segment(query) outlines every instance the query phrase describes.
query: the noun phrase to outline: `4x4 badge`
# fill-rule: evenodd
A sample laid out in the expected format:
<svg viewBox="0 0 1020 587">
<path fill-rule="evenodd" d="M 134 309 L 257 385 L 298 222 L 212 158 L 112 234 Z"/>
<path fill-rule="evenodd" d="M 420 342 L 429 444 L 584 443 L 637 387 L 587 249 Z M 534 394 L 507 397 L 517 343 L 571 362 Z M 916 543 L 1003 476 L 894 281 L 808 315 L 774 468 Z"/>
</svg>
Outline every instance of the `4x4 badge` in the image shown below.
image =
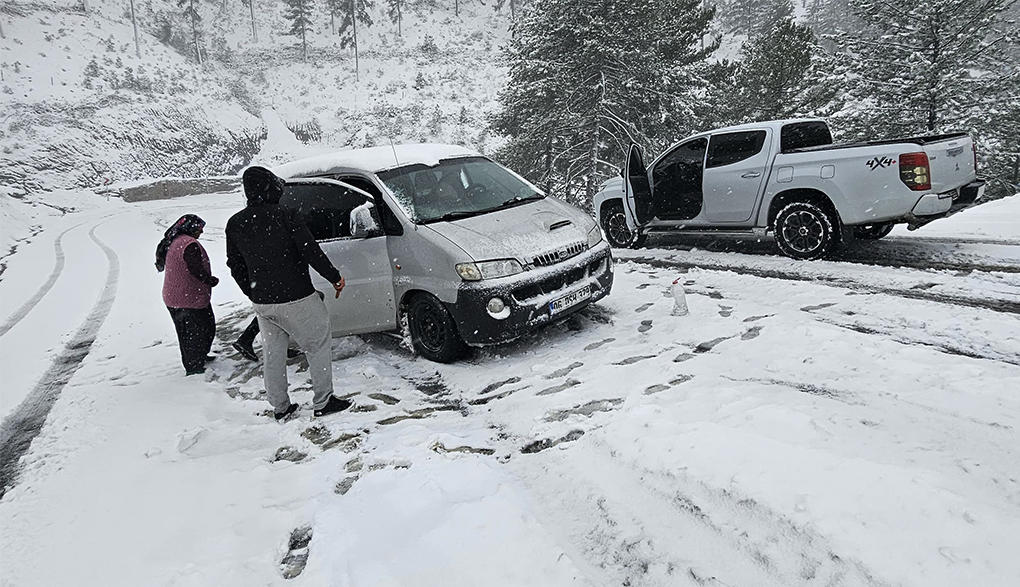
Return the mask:
<svg viewBox="0 0 1020 587">
<path fill-rule="evenodd" d="M 867 161 L 866 164 L 872 171 L 879 168 L 884 168 L 892 165 L 896 163 L 896 161 L 887 157 L 876 157 L 871 160 Z"/>
</svg>

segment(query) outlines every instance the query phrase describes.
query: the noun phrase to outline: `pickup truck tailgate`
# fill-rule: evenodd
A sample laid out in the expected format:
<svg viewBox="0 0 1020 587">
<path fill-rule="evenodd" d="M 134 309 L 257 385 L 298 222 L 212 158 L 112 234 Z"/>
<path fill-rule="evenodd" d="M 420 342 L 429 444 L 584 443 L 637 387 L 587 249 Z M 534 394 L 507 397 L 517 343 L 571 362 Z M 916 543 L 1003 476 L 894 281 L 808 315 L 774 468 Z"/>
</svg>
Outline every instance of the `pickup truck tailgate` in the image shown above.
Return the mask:
<svg viewBox="0 0 1020 587">
<path fill-rule="evenodd" d="M 972 138 L 968 136 L 958 136 L 921 145 L 928 157 L 930 170 L 931 192 L 941 193 L 958 189 L 976 180 L 976 173 Z"/>
</svg>

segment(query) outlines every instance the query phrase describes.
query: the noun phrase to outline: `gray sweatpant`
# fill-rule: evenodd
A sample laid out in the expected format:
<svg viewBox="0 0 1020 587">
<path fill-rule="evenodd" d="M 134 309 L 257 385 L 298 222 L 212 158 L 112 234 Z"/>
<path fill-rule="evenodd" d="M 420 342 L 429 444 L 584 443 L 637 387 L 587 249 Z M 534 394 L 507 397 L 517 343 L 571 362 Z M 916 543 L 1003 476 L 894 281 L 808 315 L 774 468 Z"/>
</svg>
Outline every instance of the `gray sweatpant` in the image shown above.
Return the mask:
<svg viewBox="0 0 1020 587">
<path fill-rule="evenodd" d="M 292 339 L 305 354 L 309 367 L 314 394 L 313 409 L 320 409 L 326 405 L 333 392 L 330 319 L 325 305 L 318 295 L 318 292 L 307 297 L 291 302 L 275 304 L 253 304 L 263 339 L 263 371 L 267 396 L 276 413 L 283 413 L 290 405 L 286 365 L 287 357 L 288 339 Z"/>
</svg>

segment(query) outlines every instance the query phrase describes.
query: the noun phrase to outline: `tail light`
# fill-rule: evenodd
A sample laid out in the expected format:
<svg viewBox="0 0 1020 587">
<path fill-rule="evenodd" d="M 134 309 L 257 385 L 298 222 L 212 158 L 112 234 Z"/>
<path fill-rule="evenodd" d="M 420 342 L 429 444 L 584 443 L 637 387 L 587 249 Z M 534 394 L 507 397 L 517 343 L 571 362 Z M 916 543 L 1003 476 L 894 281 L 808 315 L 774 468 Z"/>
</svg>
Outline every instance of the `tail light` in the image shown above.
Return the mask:
<svg viewBox="0 0 1020 587">
<path fill-rule="evenodd" d="M 899 162 L 900 178 L 907 187 L 914 191 L 922 191 L 931 189 L 929 161 L 926 153 L 922 152 L 908 153 L 899 155 Z"/>
<path fill-rule="evenodd" d="M 976 142 L 972 142 L 972 147 L 974 163 L 974 169 L 976 175 L 977 173 L 977 157 Z"/>
</svg>

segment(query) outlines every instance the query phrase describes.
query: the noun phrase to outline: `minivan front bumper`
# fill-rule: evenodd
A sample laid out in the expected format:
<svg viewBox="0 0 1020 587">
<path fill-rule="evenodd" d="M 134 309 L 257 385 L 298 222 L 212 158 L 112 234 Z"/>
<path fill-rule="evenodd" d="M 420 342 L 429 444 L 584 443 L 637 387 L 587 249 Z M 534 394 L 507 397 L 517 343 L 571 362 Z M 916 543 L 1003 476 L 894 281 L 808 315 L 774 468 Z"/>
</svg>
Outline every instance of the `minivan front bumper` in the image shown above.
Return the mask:
<svg viewBox="0 0 1020 587">
<path fill-rule="evenodd" d="M 574 313 L 609 294 L 613 280 L 613 262 L 608 243 L 602 242 L 599 246 L 569 260 L 550 267 L 529 270 L 507 278 L 462 283 L 458 291 L 457 301 L 447 306 L 453 317 L 463 340 L 470 345 L 481 346 L 508 342 L 553 321 Z M 497 316 L 491 314 L 487 307 L 492 298 L 502 299 L 506 309 Z M 554 312 L 551 307 L 577 301 Z"/>
</svg>

